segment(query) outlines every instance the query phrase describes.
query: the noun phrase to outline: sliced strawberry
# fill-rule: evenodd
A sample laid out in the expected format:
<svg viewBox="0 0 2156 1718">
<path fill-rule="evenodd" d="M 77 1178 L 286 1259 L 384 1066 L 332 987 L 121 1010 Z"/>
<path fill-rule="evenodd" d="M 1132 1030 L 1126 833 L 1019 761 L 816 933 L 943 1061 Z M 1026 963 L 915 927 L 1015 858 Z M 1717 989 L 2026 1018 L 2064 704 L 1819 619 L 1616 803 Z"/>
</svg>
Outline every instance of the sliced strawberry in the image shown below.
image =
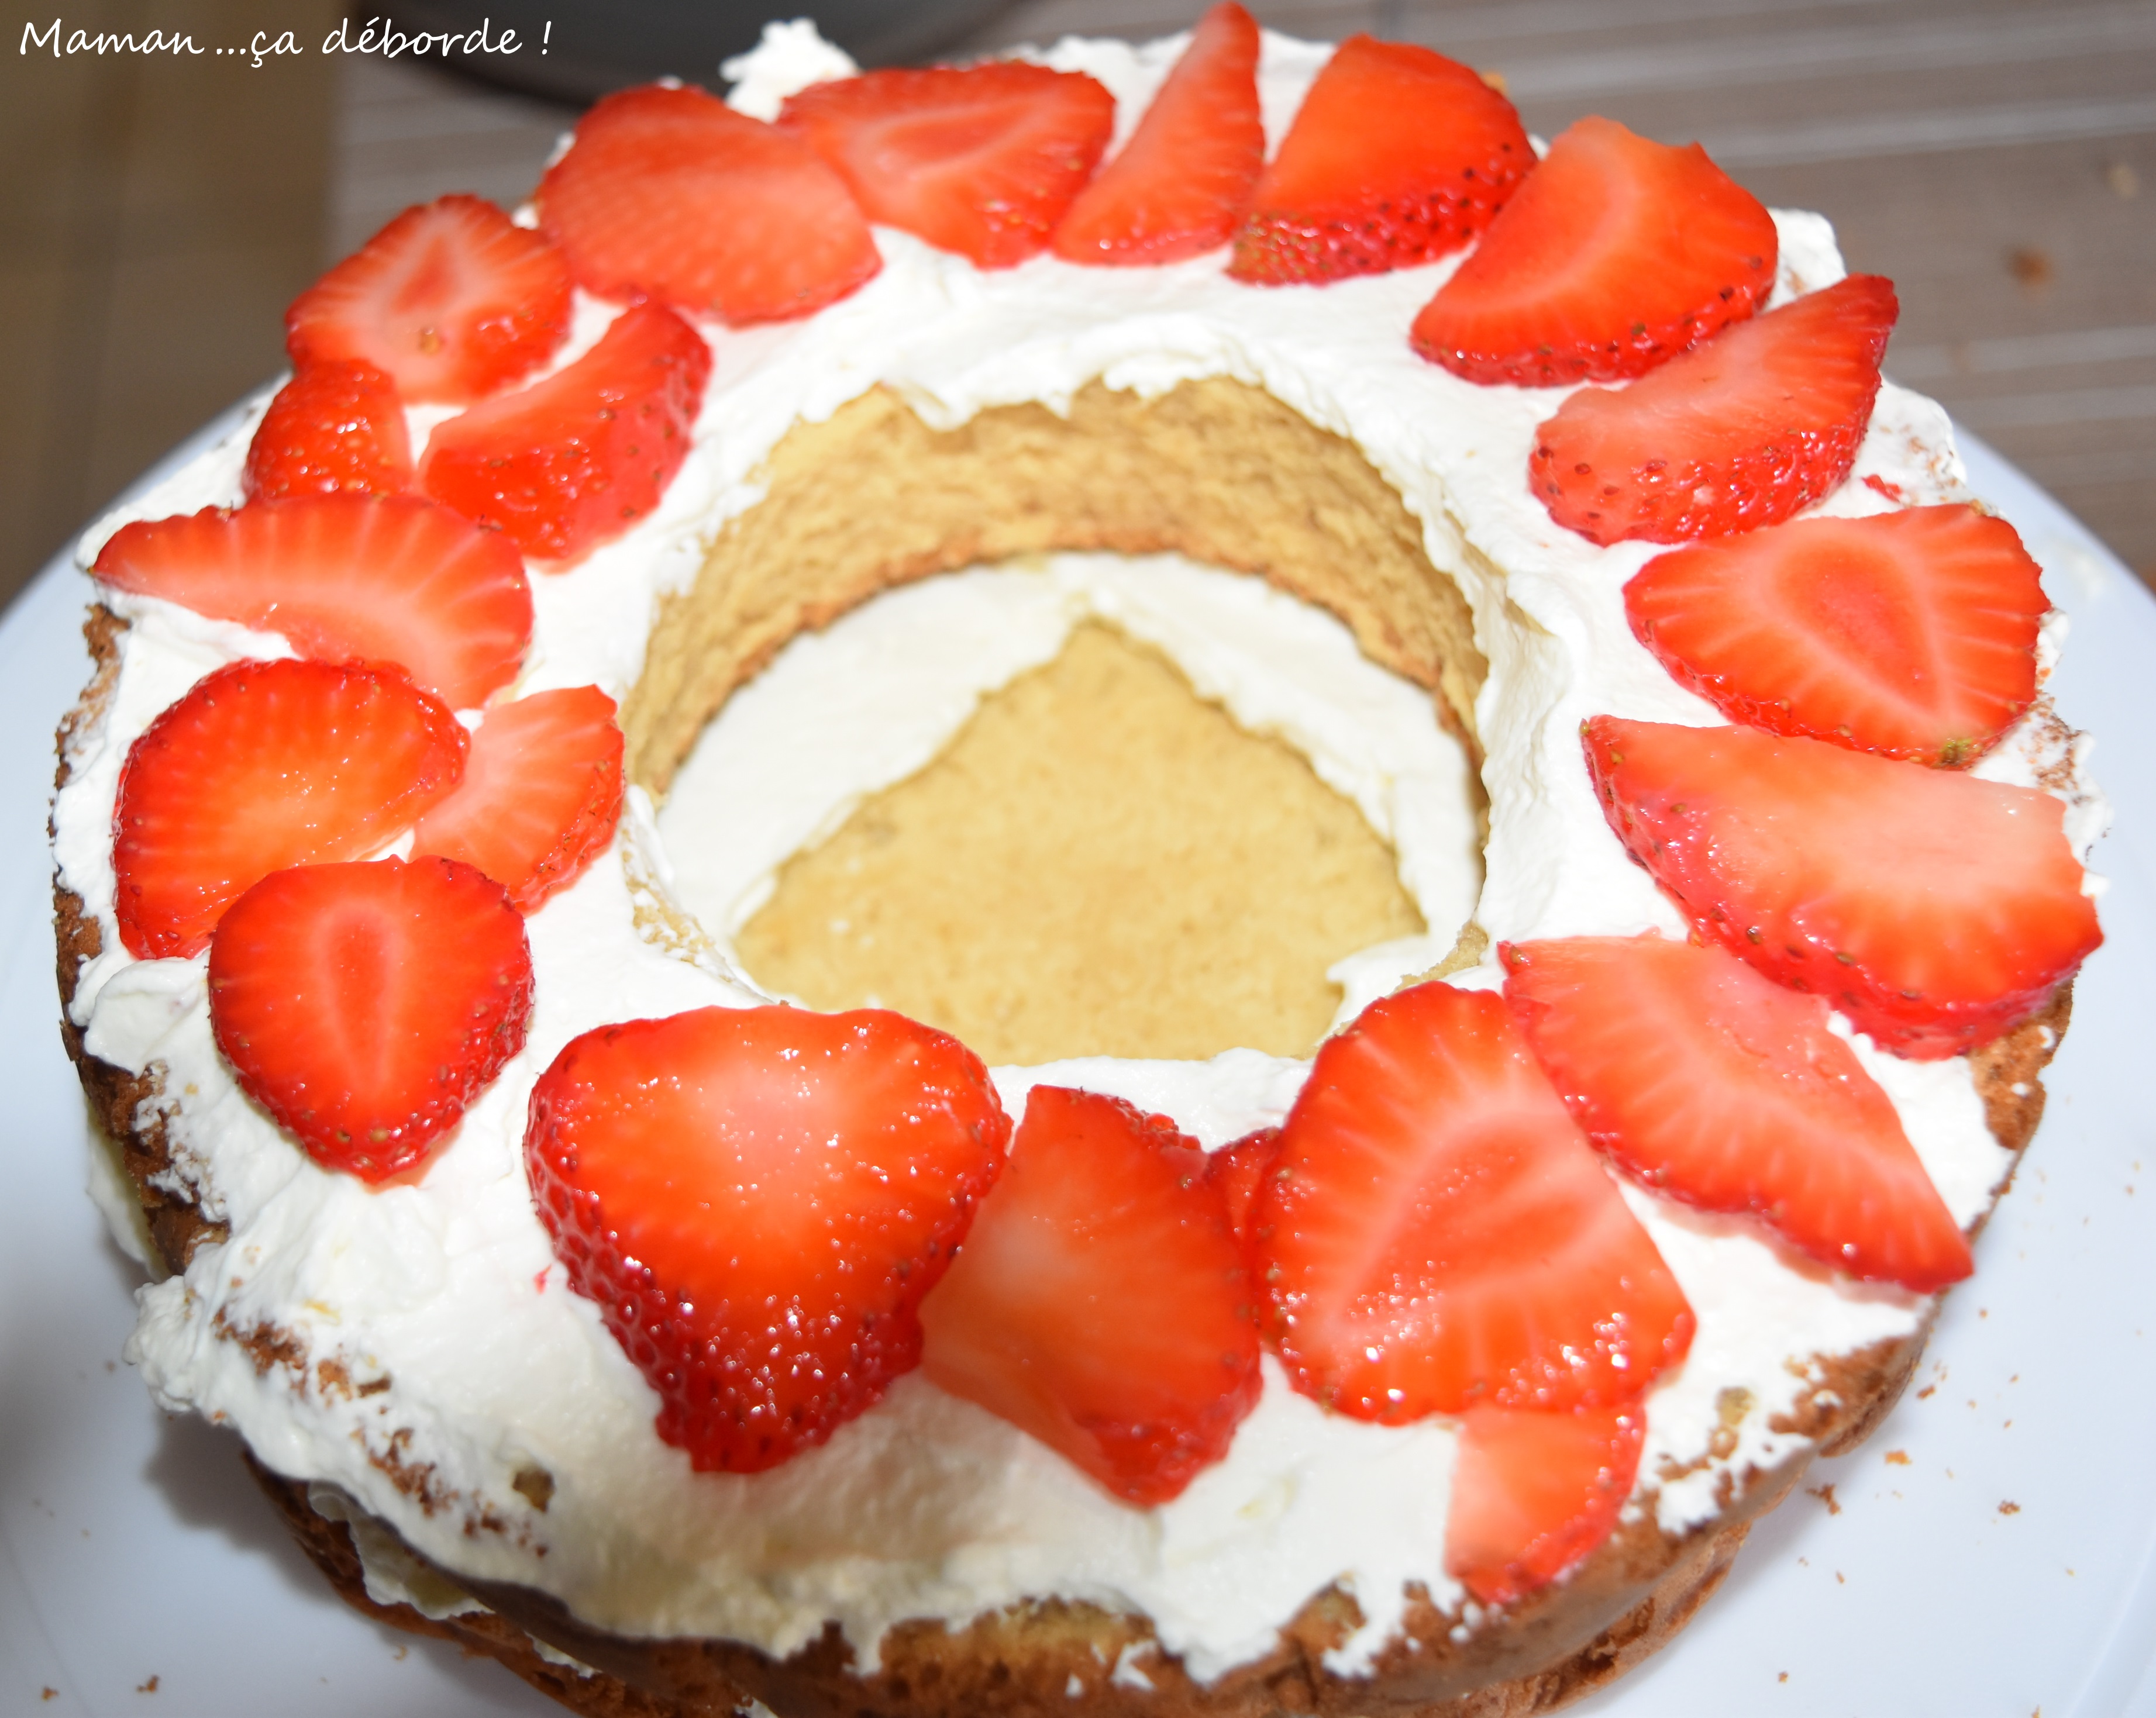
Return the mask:
<svg viewBox="0 0 2156 1718">
<path fill-rule="evenodd" d="M 360 660 L 395 664 L 453 708 L 475 708 L 516 675 L 531 634 L 533 603 L 521 556 L 501 535 L 480 530 L 451 510 L 417 496 L 317 495 L 129 524 L 106 542 L 91 572 L 113 588 L 159 597 L 214 618 L 281 633 L 301 656 L 327 661 Z"/>
<path fill-rule="evenodd" d="M 405 864 L 393 858 L 379 862 L 304 865 L 274 872 L 249 888 L 226 912 L 210 941 L 208 993 L 213 1033 L 241 1085 L 323 1166 L 377 1182 L 413 1166 L 522 1047 L 533 998 L 533 968 L 522 923 L 501 888 L 469 866 L 436 858 Z"/>
<path fill-rule="evenodd" d="M 554 247 L 537 233 L 516 227 L 498 207 L 474 195 L 454 194 L 406 210 L 297 299 L 286 314 L 287 347 L 296 370 L 326 362 L 362 359 L 388 375 L 406 403 L 468 403 L 524 377 L 546 361 L 568 336 L 572 300 L 569 270 Z"/>
<path fill-rule="evenodd" d="M 501 532 L 528 556 L 548 561 L 571 562 L 627 530 L 656 505 L 685 457 L 711 363 L 709 348 L 690 326 L 663 305 L 635 305 L 615 321 L 593 350 L 526 389 L 487 402 L 436 427 L 419 469 L 424 490 L 478 523 Z"/>
<path fill-rule="evenodd" d="M 533 1088 L 524 1156 L 534 1199 L 575 1290 L 597 1302 L 606 1326 L 663 1400 L 656 1429 L 700 1470 L 760 1471 L 824 1439 L 880 1398 L 890 1381 L 919 1362 L 921 1298 L 940 1280 L 1001 1164 L 1011 1128 L 980 1062 L 950 1037 L 882 1010 L 827 1014 L 773 1007 L 701 1011 L 600 1028 L 569 1043 Z"/>
<path fill-rule="evenodd" d="M 1583 726 L 1587 761 L 1611 827 L 1706 938 L 1719 942 L 1780 984 L 1822 996 L 1883 1047 L 1915 1060 L 1948 1057 L 1999 1036 L 2037 1010 L 2102 939 L 2063 828 L 2064 805 L 2045 792 L 1746 729 L 1695 728 L 1596 716 Z"/>
<path fill-rule="evenodd" d="M 1219 1191 L 1206 1180 L 1204 1155 L 1165 1117 L 1144 1115 L 1123 1100 L 1076 1090 L 1034 1086 L 1000 1180 L 985 1200 L 949 1274 L 921 1306 L 924 1373 L 943 1390 L 978 1403 L 1046 1444 L 1125 1500 L 1151 1506 L 1178 1496 L 1201 1469 L 1219 1460 L 1260 1391 L 1254 1292 Z"/>
<path fill-rule="evenodd" d="M 129 750 L 114 809 L 116 910 L 123 945 L 139 958 L 187 957 L 200 951 L 228 905 L 267 874 L 286 867 L 362 858 L 386 845 L 460 778 L 467 741 L 450 710 L 391 669 L 289 659 L 237 662 L 208 675 L 153 721 Z"/>
<path fill-rule="evenodd" d="M 1342 43 L 1312 85 L 1285 141 L 1255 189 L 1253 210 L 1237 238 L 1230 275 L 1260 285 L 1313 282 L 1413 266 L 1450 254 L 1484 230 L 1535 164 L 1533 151 L 1510 102 L 1471 69 L 1426 49 L 1357 35 Z"/>
<path fill-rule="evenodd" d="M 1687 1351 L 1695 1322 L 1681 1289 L 1532 1058 L 1499 996 L 1425 983 L 1376 1002 L 1319 1050 L 1311 1077 L 1283 1127 L 1278 1165 L 1253 1213 L 1282 1356 L 1296 1388 L 1349 1417 L 1394 1424 L 1481 1405 L 1563 1410 L 1629 1399 Z"/>
<path fill-rule="evenodd" d="M 1484 1607 L 1508 1603 L 1552 1582 L 1609 1537 L 1635 1481 L 1646 1428 L 1645 1408 L 1637 1401 L 1557 1413 L 1477 1406 L 1463 1414 L 1447 1516 L 1445 1567 Z"/>
<path fill-rule="evenodd" d="M 1848 475 L 1880 386 L 1880 362 L 1899 310 L 1891 285 L 1881 277 L 1856 274 L 1763 315 L 1729 326 L 1620 391 L 1582 388 L 1538 428 L 1529 469 L 1530 485 L 1558 524 L 1604 546 L 1630 538 L 1674 543 L 1776 524 L 1835 490 Z"/>
<path fill-rule="evenodd" d="M 992 61 L 962 69 L 887 69 L 813 85 L 787 100 L 777 123 L 805 141 L 842 177 L 870 221 L 901 228 L 989 269 L 1009 266 L 1040 252 L 1093 172 L 1113 134 L 1114 100 L 1107 90 L 1091 77 L 1016 61 Z"/>
<path fill-rule="evenodd" d="M 1722 174 L 1697 144 L 1676 149 L 1639 137 L 1615 121 L 1591 115 L 1568 127 L 1496 218 L 1479 245 L 1415 320 L 1410 342 L 1420 355 L 1475 382 L 1548 386 L 1637 377 L 1763 305 L 1773 284 L 1778 253 L 1777 229 L 1763 204 Z"/>
<path fill-rule="evenodd" d="M 1223 0 L 1202 18 L 1188 46 L 1120 152 L 1080 194 L 1053 234 L 1055 254 L 1075 263 L 1121 265 L 1163 264 L 1201 254 L 1228 243 L 1247 213 L 1264 162 L 1265 140 L 1256 85 L 1260 31 L 1248 13 L 1233 0 Z"/>
<path fill-rule="evenodd" d="M 1656 556 L 1625 588 L 1625 607 L 1634 631 L 1674 675 L 1738 722 L 1945 767 L 1962 767 L 1981 756 L 2032 703 L 2036 693 L 2035 642 L 2047 604 L 2037 568 L 2012 526 L 1965 505 L 1925 507 L 1861 518 L 1804 520 Z"/>
<path fill-rule="evenodd" d="M 388 374 L 362 360 L 316 363 L 302 368 L 274 397 L 250 444 L 242 477 L 243 492 L 249 500 L 326 493 L 398 494 L 413 488 L 414 476 L 403 404 Z"/>
<path fill-rule="evenodd" d="M 689 313 L 740 325 L 806 316 L 855 290 L 881 267 L 868 225 L 841 180 L 797 139 L 732 110 L 701 89 L 649 85 L 603 97 L 578 124 L 572 148 L 546 172 L 536 194 L 543 228 L 561 247 L 578 283 L 599 296 L 622 300 L 649 295 Z"/>
<path fill-rule="evenodd" d="M 1781 987 L 1720 948 L 1649 936 L 1636 938 L 1582 938 L 1504 946 L 1507 999 L 1544 1068 L 1593 1143 L 1645 1184 L 1707 1211 L 1754 1213 L 1804 1253 L 1839 1270 L 1929 1293 L 1969 1275 L 1974 1266 L 1966 1241 L 1904 1133 L 1893 1105 L 1830 1025 L 1826 1000 Z"/>
<path fill-rule="evenodd" d="M 1229 1223 L 1239 1240 L 1249 1245 L 1256 1238 L 1250 1216 L 1267 1179 L 1275 1172 L 1279 1153 L 1281 1129 L 1276 1127 L 1260 1130 L 1235 1141 L 1208 1156 L 1205 1164 L 1206 1180 L 1218 1188 L 1225 1203 Z"/>
<path fill-rule="evenodd" d="M 475 867 L 502 885 L 518 910 L 527 914 L 576 877 L 611 841 L 623 800 L 624 742 L 613 698 L 589 685 L 535 693 L 491 710 L 472 737 L 462 782 L 420 819 L 415 833 L 414 854 L 440 854 Z"/>
</svg>

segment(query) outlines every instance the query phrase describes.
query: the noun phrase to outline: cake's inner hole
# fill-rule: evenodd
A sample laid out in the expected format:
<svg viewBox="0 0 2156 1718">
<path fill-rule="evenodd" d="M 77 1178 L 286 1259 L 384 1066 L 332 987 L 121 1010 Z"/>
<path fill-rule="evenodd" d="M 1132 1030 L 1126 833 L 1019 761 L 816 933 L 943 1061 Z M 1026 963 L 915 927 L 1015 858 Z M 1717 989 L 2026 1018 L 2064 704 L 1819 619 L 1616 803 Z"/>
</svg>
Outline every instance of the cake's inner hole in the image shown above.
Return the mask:
<svg viewBox="0 0 2156 1718">
<path fill-rule="evenodd" d="M 890 593 L 793 647 L 726 706 L 679 775 L 660 822 L 685 903 L 763 988 L 822 1009 L 886 1006 L 952 1032 L 991 1064 L 1034 1064 L 1082 1055 L 1199 1059 L 1240 1045 L 1286 1056 L 1308 1055 L 1341 1011 L 1442 958 L 1471 909 L 1480 875 L 1464 753 L 1436 723 L 1427 694 L 1363 662 L 1338 623 L 1253 582 L 1164 557 L 1140 562 L 1060 556 L 1048 568 L 964 573 Z M 1102 611 L 1189 657 L 1221 700 L 1203 698 L 1171 654 L 1101 622 Z M 1389 834 L 1404 834 L 1411 891 Z"/>
</svg>

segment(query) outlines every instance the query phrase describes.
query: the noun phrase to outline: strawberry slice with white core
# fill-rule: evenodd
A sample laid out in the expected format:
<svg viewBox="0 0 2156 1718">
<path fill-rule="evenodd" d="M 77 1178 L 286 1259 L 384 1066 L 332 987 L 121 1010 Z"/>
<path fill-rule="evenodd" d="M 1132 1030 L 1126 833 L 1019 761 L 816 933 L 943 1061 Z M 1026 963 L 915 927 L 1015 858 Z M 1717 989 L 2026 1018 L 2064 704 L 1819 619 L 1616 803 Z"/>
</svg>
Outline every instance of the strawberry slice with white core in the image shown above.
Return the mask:
<svg viewBox="0 0 2156 1718">
<path fill-rule="evenodd" d="M 1018 61 L 992 61 L 968 67 L 881 70 L 812 85 L 786 100 L 777 124 L 805 141 L 844 181 L 870 221 L 909 230 L 938 248 L 967 256 L 984 269 L 1009 267 L 1041 251 L 1098 163 L 1113 133 L 1114 99 L 1091 76 Z"/>
<path fill-rule="evenodd" d="M 589 685 L 535 693 L 491 710 L 473 736 L 460 785 L 421 818 L 415 833 L 413 854 L 439 854 L 474 866 L 501 885 L 520 911 L 529 913 L 570 882 L 611 842 L 623 800 L 624 742 L 613 698 Z"/>
<path fill-rule="evenodd" d="M 536 193 L 543 230 L 561 247 L 578 283 L 599 296 L 621 300 L 649 295 L 686 312 L 737 326 L 807 316 L 855 291 L 881 267 L 867 223 L 841 179 L 798 139 L 737 112 L 701 89 L 648 85 L 605 96 L 579 121 L 571 149 L 546 172 Z"/>
<path fill-rule="evenodd" d="M 2039 1010 L 2102 939 L 2063 827 L 2064 805 L 2047 793 L 1750 729 L 1686 727 L 1597 716 L 1583 726 L 1587 761 L 1610 827 L 1707 939 L 1719 943 L 1780 984 L 1821 996 L 1884 1048 L 1915 1060 L 1950 1057 L 1999 1036 Z"/>
<path fill-rule="evenodd" d="M 1228 243 L 1247 213 L 1264 163 L 1265 140 L 1256 85 L 1260 31 L 1243 7 L 1226 0 L 1203 17 L 1185 49 L 1120 152 L 1080 194 L 1053 234 L 1055 254 L 1080 264 L 1127 265 L 1164 264 L 1201 254 Z"/>
<path fill-rule="evenodd" d="M 1484 229 L 1536 164 L 1532 149 L 1512 104 L 1475 71 L 1427 49 L 1357 35 L 1342 43 L 1312 83 L 1282 145 L 1254 192 L 1252 212 L 1238 236 L 1229 273 L 1238 280 L 1268 285 L 1317 282 L 1418 265 L 1455 252 Z"/>
<path fill-rule="evenodd" d="M 500 887 L 470 867 L 438 858 L 404 863 L 393 858 L 381 862 L 305 865 L 271 873 L 232 904 L 211 940 L 208 983 L 212 1029 L 239 1084 L 324 1167 L 377 1182 L 413 1167 L 523 1045 L 533 997 L 532 965 L 521 921 Z"/>
<path fill-rule="evenodd" d="M 954 1265 L 921 1307 L 924 1373 L 942 1389 L 979 1404 L 1048 1444 L 1126 1501 L 1151 1506 L 1178 1496 L 1199 1470 L 1224 1457 L 1234 1430 L 1260 1394 L 1259 1350 L 1253 1290 L 1219 1191 L 1206 1179 L 1204 1154 L 1166 1117 L 1145 1115 L 1120 1099 L 1036 1085 L 997 1187 L 984 1200 Z"/>
<path fill-rule="evenodd" d="M 1625 588 L 1625 608 L 1635 633 L 1674 675 L 1737 722 L 1944 767 L 1964 767 L 1989 751 L 2036 697 L 2035 644 L 2047 604 L 2036 567 L 2011 525 L 1964 505 L 1943 505 L 1849 519 L 1808 519 L 1658 556 Z"/>
<path fill-rule="evenodd" d="M 1410 341 L 1419 353 L 1474 382 L 1549 386 L 1636 377 L 1758 309 L 1772 287 L 1778 254 L 1777 232 L 1765 208 L 1717 168 L 1697 144 L 1677 149 L 1639 137 L 1615 121 L 1591 115 L 1568 128 L 1491 223 L 1481 243 L 1415 320 Z"/>
<path fill-rule="evenodd" d="M 830 1014 L 775 1007 L 707 1010 L 596 1028 L 568 1044 L 533 1087 L 525 1146 L 526 1168 L 537 1208 L 576 1290 L 597 1302 L 607 1327 L 662 1399 L 656 1429 L 700 1470 L 760 1471 L 814 1445 L 880 1399 L 890 1381 L 919 1362 L 919 1302 L 942 1276 L 1003 1162 L 1010 1126 L 980 1062 L 949 1036 L 882 1010 Z"/>
<path fill-rule="evenodd" d="M 565 259 L 542 235 L 516 226 L 498 206 L 475 196 L 457 193 L 406 210 L 295 300 L 286 315 L 287 347 L 295 367 L 359 358 L 388 375 L 406 403 L 469 403 L 524 377 L 543 363 L 568 336 L 572 290 Z"/>
<path fill-rule="evenodd" d="M 1531 1054 L 1500 996 L 1430 982 L 1378 1001 L 1320 1049 L 1311 1076 L 1282 1129 L 1278 1162 L 1253 1212 L 1281 1357 L 1297 1390 L 1357 1419 L 1397 1424 L 1482 1405 L 1563 1410 L 1630 1399 L 1687 1351 L 1696 1321 L 1674 1277 Z"/>
<path fill-rule="evenodd" d="M 1555 1413 L 1477 1407 L 1464 1413 L 1448 1508 L 1444 1566 L 1486 1608 L 1508 1603 L 1548 1584 L 1607 1540 L 1633 1487 L 1644 1440 L 1646 1418 L 1642 1403 Z"/>
<path fill-rule="evenodd" d="M 1969 1275 L 1974 1267 L 1967 1242 L 1907 1139 L 1892 1102 L 1830 1025 L 1826 1000 L 1782 987 L 1720 948 L 1651 936 L 1537 941 L 1503 946 L 1507 997 L 1542 1064 L 1591 1141 L 1644 1184 L 1703 1210 L 1755 1214 L 1811 1258 L 1859 1278 L 1890 1280 L 1927 1294 Z"/>
<path fill-rule="evenodd" d="M 1604 546 L 1630 539 L 1676 543 L 1777 524 L 1838 488 L 1851 471 L 1880 386 L 1880 362 L 1899 310 L 1891 285 L 1881 277 L 1856 274 L 1769 312 L 1728 326 L 1619 391 L 1583 387 L 1538 428 L 1529 464 L 1529 485 L 1557 523 Z"/>
<path fill-rule="evenodd" d="M 559 562 L 571 562 L 630 528 L 656 506 L 688 453 L 711 365 L 710 350 L 694 329 L 662 305 L 635 305 L 614 321 L 595 346 L 564 368 L 521 391 L 490 400 L 435 427 L 419 471 L 426 492 L 480 525 L 503 534 L 528 556 Z"/>
<path fill-rule="evenodd" d="M 91 572 L 111 588 L 165 598 L 210 617 L 282 634 L 300 655 L 321 660 L 393 663 L 454 709 L 475 709 L 516 676 L 531 635 L 533 604 L 521 557 L 501 534 L 482 531 L 453 510 L 420 497 L 341 495 L 303 497 L 128 524 L 105 543 Z"/>
<path fill-rule="evenodd" d="M 208 675 L 157 717 L 129 749 L 114 808 L 115 908 L 124 946 L 139 958 L 187 957 L 201 951 L 228 905 L 266 874 L 289 866 L 362 859 L 385 846 L 461 777 L 465 734 L 448 707 L 391 669 L 288 659 L 235 663 Z"/>
<path fill-rule="evenodd" d="M 403 403 L 388 375 L 362 360 L 318 362 L 305 367 L 274 397 L 249 444 L 242 478 L 243 493 L 249 501 L 331 493 L 398 494 L 413 488 L 414 475 Z"/>
</svg>

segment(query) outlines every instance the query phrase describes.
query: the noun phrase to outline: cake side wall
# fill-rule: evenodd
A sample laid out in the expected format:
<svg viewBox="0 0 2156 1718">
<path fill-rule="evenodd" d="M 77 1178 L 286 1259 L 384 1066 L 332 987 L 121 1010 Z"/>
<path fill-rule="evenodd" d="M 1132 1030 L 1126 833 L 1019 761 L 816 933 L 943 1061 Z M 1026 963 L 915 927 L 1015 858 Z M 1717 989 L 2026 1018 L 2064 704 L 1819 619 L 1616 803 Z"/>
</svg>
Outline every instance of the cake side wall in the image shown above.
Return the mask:
<svg viewBox="0 0 2156 1718">
<path fill-rule="evenodd" d="M 1067 419 L 1038 404 L 988 408 L 952 431 L 932 431 L 898 397 L 879 388 L 855 399 L 824 423 L 797 424 L 771 455 L 765 500 L 724 528 L 692 591 L 661 605 L 642 676 L 623 707 L 632 777 L 661 795 L 709 716 L 798 632 L 823 626 L 884 589 L 934 573 L 1053 549 L 1181 553 L 1209 564 L 1258 575 L 1341 618 L 1370 659 L 1440 695 L 1440 718 L 1472 741 L 1474 700 L 1486 671 L 1464 597 L 1424 552 L 1422 528 L 1360 450 L 1248 384 L 1215 377 L 1183 384 L 1151 402 L 1091 383 L 1077 395 Z"/>
</svg>

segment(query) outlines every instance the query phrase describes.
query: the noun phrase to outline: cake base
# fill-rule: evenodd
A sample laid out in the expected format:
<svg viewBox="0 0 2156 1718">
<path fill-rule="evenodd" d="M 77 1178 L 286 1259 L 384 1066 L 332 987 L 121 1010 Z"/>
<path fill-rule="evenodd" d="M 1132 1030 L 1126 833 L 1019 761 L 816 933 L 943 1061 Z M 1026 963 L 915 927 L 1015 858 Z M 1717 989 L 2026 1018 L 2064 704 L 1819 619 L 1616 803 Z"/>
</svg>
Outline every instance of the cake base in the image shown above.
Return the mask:
<svg viewBox="0 0 2156 1718">
<path fill-rule="evenodd" d="M 1353 444 L 1317 428 L 1256 388 L 1216 378 L 1147 401 L 1090 386 L 1063 418 L 1041 407 L 996 408 L 954 431 L 933 431 L 891 395 L 872 391 L 819 424 L 797 426 L 772 456 L 765 500 L 723 530 L 696 589 L 667 603 L 623 717 L 634 777 L 660 794 L 704 721 L 784 641 L 904 579 L 1055 547 L 1166 551 L 1260 575 L 1340 616 L 1372 659 L 1432 690 L 1435 714 L 1473 744 L 1472 716 L 1484 667 L 1460 591 L 1424 553 L 1423 528 Z M 783 1661 L 732 1641 L 627 1639 L 588 1627 L 536 1591 L 460 1582 L 490 1609 L 437 1621 L 369 1599 L 350 1531 L 310 1506 L 305 1481 L 256 1471 L 300 1541 L 348 1600 L 372 1618 L 490 1655 L 572 1710 L 589 1714 L 731 1715 L 753 1696 L 785 1718 L 1266 1717 L 1288 1714 L 1507 1718 L 1557 1708 L 1620 1675 L 1671 1638 L 1725 1575 L 1752 1522 L 1789 1493 L 1817 1454 L 1851 1449 L 1892 1409 L 1924 1346 L 1924 1331 L 1819 1363 L 1816 1385 L 1777 1426 L 1812 1441 L 1774 1469 L 1729 1473 L 1715 1519 L 1677 1538 L 1664 1535 L 1645 1509 L 1565 1578 L 1466 1629 L 1412 1591 L 1403 1629 L 1363 1677 L 1335 1674 L 1324 1660 L 1361 1623 L 1353 1597 L 1332 1587 L 1310 1599 L 1265 1657 L 1202 1685 L 1156 1644 L 1146 1620 L 1060 1601 L 1022 1603 L 956 1628 L 917 1620 L 889 1630 L 875 1672 L 861 1675 L 836 1628 Z M 116 1143 L 164 1266 L 175 1272 L 224 1231 L 189 1201 L 167 1146 L 160 1066 L 134 1074 L 90 1056 L 67 1015 L 82 963 L 102 946 L 99 924 L 55 884 L 62 1033 L 95 1112 Z M 1993 1136 L 2018 1155 L 2043 1110 L 2040 1074 L 2066 1028 L 2070 986 L 2042 1013 L 1972 1059 Z M 70 735 L 109 700 L 121 622 L 99 610 L 85 628 L 97 674 L 61 734 L 63 784 Z M 227 1331 L 266 1368 L 279 1359 L 275 1329 Z M 542 1657 L 535 1639 L 595 1669 L 589 1677 Z"/>
</svg>

